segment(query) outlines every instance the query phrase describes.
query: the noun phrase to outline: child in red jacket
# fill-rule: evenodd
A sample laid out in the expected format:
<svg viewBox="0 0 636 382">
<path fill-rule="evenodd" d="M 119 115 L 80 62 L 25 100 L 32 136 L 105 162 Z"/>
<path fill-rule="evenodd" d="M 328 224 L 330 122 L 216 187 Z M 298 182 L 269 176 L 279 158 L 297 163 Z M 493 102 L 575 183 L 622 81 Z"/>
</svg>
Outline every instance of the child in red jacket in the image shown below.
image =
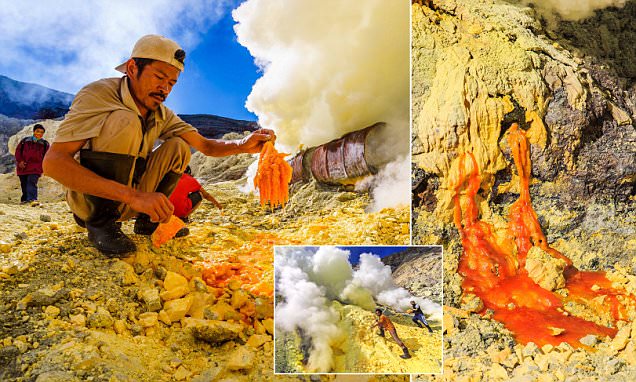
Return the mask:
<svg viewBox="0 0 636 382">
<path fill-rule="evenodd" d="M 22 192 L 21 201 L 23 203 L 37 201 L 38 195 L 37 183 L 43 171 L 42 164 L 44 157 L 49 147 L 49 143 L 42 138 L 45 132 L 44 127 L 40 124 L 35 124 L 33 128 L 33 135 L 22 139 L 17 146 L 15 151 L 16 165 L 16 171 L 20 180 Z"/>
</svg>

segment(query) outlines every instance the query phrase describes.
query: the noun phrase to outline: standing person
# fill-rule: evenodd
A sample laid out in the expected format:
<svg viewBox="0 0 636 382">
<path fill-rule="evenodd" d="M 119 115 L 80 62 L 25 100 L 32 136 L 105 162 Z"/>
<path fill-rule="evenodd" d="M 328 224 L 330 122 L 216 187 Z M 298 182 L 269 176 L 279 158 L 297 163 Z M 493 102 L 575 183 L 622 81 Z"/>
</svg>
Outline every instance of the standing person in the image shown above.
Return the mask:
<svg viewBox="0 0 636 382">
<path fill-rule="evenodd" d="M 400 357 L 404 359 L 412 358 L 409 351 L 405 344 L 401 341 L 392 322 L 388 317 L 384 315 L 382 309 L 376 308 L 375 312 L 377 317 L 377 321 L 371 328 L 379 327 L 381 337 L 385 337 L 384 331 L 386 330 L 390 333 L 392 337 L 396 342 L 402 349 L 404 353 Z"/>
<path fill-rule="evenodd" d="M 433 331 L 429 325 L 424 317 L 424 316 L 423 312 L 418 304 L 414 301 L 410 301 L 412 308 L 406 312 L 414 314 L 413 318 L 412 316 L 412 321 L 421 328 L 422 328 L 422 324 L 432 333 Z M 422 323 L 421 325 L 420 322 Z"/>
<path fill-rule="evenodd" d="M 43 172 L 43 167 L 42 165 L 45 155 L 49 148 L 49 143 L 43 139 L 45 128 L 40 124 L 35 124 L 33 128 L 33 132 L 32 136 L 23 138 L 16 147 L 15 155 L 16 161 L 16 171 L 20 180 L 22 192 L 21 203 L 35 202 L 38 198 L 38 191 L 37 184 L 39 179 Z"/>
<path fill-rule="evenodd" d="M 109 257 L 121 257 L 136 250 L 135 243 L 121 231 L 121 222 L 136 217 L 134 233 L 144 235 L 152 234 L 160 222 L 168 222 L 175 208 L 168 199 L 189 162 L 191 146 L 208 156 L 220 157 L 241 153 L 259 153 L 265 141 L 276 139 L 272 130 L 261 129 L 240 140 L 231 141 L 208 139 L 199 134 L 195 128 L 182 120 L 163 104 L 184 69 L 185 53 L 176 42 L 158 35 L 146 35 L 137 41 L 128 60 L 117 67 L 124 77 L 102 79 L 85 86 L 76 96 L 44 161 L 44 172 L 67 187 L 67 201 L 77 223 L 88 229 L 88 239 L 96 248 Z M 153 150 L 157 138 L 164 142 Z M 79 152 L 79 164 L 74 158 Z"/>
</svg>

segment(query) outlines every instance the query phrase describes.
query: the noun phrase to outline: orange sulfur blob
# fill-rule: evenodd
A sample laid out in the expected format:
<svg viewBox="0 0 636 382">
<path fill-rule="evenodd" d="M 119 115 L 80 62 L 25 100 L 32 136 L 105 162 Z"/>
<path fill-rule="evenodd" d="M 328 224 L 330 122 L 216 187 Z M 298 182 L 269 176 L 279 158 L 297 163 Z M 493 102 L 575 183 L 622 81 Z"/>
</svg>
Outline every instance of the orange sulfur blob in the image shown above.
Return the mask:
<svg viewBox="0 0 636 382">
<path fill-rule="evenodd" d="M 172 239 L 175 235 L 181 228 L 185 227 L 185 223 L 175 215 L 172 215 L 167 223 L 160 223 L 151 236 L 151 239 L 153 246 L 158 247 Z"/>
<path fill-rule="evenodd" d="M 284 158 L 287 154 L 277 152 L 272 142 L 268 141 L 264 145 L 259 158 L 257 174 L 254 179 L 254 184 L 255 188 L 259 189 L 260 197 L 260 203 L 263 207 L 268 203 L 272 209 L 278 206 L 284 206 L 288 199 L 288 186 L 292 176 L 292 168 Z"/>
<path fill-rule="evenodd" d="M 215 259 L 205 262 L 202 278 L 208 285 L 217 288 L 226 288 L 232 280 L 236 280 L 241 288 L 256 296 L 273 297 L 273 244 L 282 245 L 290 243 L 272 234 L 264 233 L 258 233 L 250 240 L 243 243 L 242 247 L 234 249 L 232 256 L 223 258 L 220 254 L 211 254 L 210 258 Z"/>
<path fill-rule="evenodd" d="M 557 345 L 564 341 L 575 347 L 586 347 L 578 341 L 589 333 L 601 336 L 615 336 L 616 330 L 567 314 L 563 305 L 568 302 L 580 303 L 602 314 L 609 313 L 614 321 L 626 318 L 626 303 L 634 304 L 635 299 L 624 291 L 615 290 L 602 272 L 580 272 L 572 264 L 571 260 L 549 246 L 531 204 L 529 188 L 531 167 L 527 140 L 523 131 L 514 123 L 508 137 L 514 160 L 519 176 L 520 198 L 510 206 L 508 229 L 504 238 L 497 237 L 493 226 L 479 219 L 479 211 L 475 199 L 481 183 L 477 163 L 472 153 L 463 154 L 459 160 L 459 177 L 454 189 L 454 222 L 460 234 L 464 251 L 459 262 L 458 271 L 464 278 L 462 286 L 465 293 L 473 293 L 484 302 L 484 310 L 492 309 L 496 320 L 500 321 L 514 333 L 516 340 L 522 343 L 533 342 L 540 346 L 547 344 Z M 529 277 L 524 267 L 528 251 L 535 245 L 550 255 L 564 260 L 567 265 L 564 274 L 566 281 L 567 297 L 542 288 Z M 471 171 L 466 172 L 466 160 Z M 604 303 L 598 303 L 599 297 Z"/>
</svg>

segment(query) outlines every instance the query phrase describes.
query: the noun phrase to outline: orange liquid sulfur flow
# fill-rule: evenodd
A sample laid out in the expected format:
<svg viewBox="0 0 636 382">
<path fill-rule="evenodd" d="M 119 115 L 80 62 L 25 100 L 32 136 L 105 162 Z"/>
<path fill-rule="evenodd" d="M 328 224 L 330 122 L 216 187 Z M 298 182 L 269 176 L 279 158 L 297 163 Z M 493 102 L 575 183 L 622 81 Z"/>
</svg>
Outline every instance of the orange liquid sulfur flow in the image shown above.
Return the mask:
<svg viewBox="0 0 636 382">
<path fill-rule="evenodd" d="M 577 270 L 569 259 L 548 244 L 531 204 L 529 189 L 531 166 L 525 133 L 514 124 L 511 128 L 508 138 L 520 180 L 520 197 L 510 208 L 508 228 L 505 237 L 497 237 L 493 226 L 479 219 L 479 211 L 475 199 L 481 183 L 477 162 L 471 152 L 460 157 L 458 182 L 454 188 L 454 222 L 460 233 L 464 251 L 459 262 L 458 271 L 464 278 L 462 286 L 464 293 L 471 293 L 479 297 L 484 303 L 484 310 L 492 309 L 496 320 L 500 321 L 513 332 L 517 341 L 523 343 L 533 342 L 540 346 L 547 344 L 557 345 L 564 341 L 575 347 L 585 347 L 578 340 L 590 333 L 602 337 L 615 335 L 617 330 L 565 313 L 564 305 L 569 302 L 581 304 L 601 315 L 610 315 L 612 321 L 626 318 L 626 303 L 633 304 L 635 300 L 624 291 L 615 290 L 603 272 L 582 272 Z M 528 252 L 534 245 L 550 255 L 566 262 L 565 274 L 567 297 L 542 288 L 531 279 L 524 267 Z M 466 160 L 471 170 L 466 172 Z"/>
<path fill-rule="evenodd" d="M 259 157 L 258 169 L 254 181 L 254 186 L 259 189 L 260 197 L 260 203 L 263 207 L 268 203 L 272 209 L 278 206 L 284 206 L 288 199 L 288 185 L 292 177 L 292 167 L 283 158 L 288 154 L 282 154 L 277 152 L 272 143 L 268 141 L 264 145 Z"/>
</svg>

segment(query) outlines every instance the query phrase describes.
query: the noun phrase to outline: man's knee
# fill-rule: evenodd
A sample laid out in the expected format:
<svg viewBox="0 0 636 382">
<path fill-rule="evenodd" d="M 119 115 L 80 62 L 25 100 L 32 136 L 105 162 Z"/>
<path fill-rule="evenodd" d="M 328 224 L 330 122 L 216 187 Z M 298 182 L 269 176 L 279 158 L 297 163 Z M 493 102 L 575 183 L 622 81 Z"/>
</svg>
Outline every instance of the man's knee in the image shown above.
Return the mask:
<svg viewBox="0 0 636 382">
<path fill-rule="evenodd" d="M 178 173 L 183 173 L 190 161 L 191 156 L 189 143 L 179 137 L 174 137 L 169 139 L 168 139 L 161 144 L 153 155 L 159 155 L 171 158 L 175 161 L 172 170 Z"/>
</svg>

